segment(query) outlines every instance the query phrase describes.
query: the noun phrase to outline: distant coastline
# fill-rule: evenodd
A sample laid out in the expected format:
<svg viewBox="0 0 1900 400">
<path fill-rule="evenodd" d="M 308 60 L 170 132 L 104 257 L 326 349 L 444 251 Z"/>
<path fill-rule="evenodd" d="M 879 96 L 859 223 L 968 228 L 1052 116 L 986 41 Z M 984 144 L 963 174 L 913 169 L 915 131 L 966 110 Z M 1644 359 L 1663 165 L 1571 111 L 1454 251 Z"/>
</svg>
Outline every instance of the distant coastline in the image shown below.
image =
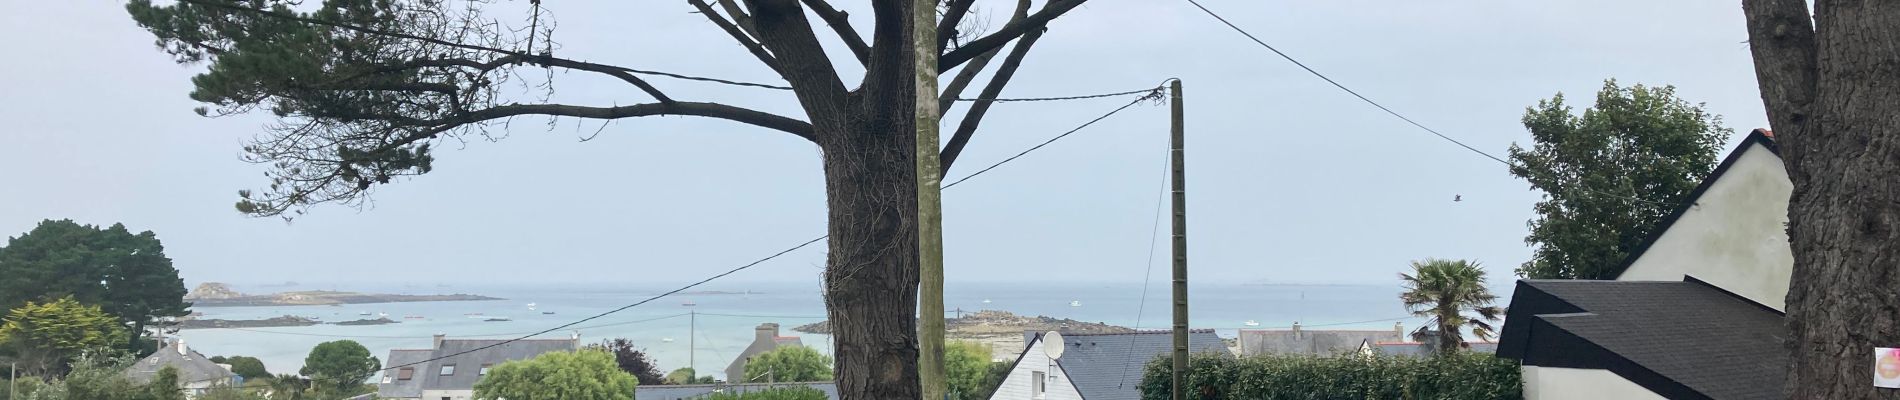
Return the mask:
<svg viewBox="0 0 1900 400">
<path fill-rule="evenodd" d="M 382 294 L 336 291 L 299 291 L 270 294 L 244 294 L 231 289 L 227 284 L 208 282 L 200 285 L 185 296 L 185 300 L 190 301 L 194 307 L 292 306 L 360 304 L 409 302 L 507 300 L 502 298 L 470 294 L 424 295 Z"/>
<path fill-rule="evenodd" d="M 254 320 L 189 319 L 178 322 L 177 328 L 182 329 L 254 328 L 277 327 L 294 327 L 318 325 L 323 323 L 314 318 L 287 315 L 268 319 Z M 393 324 L 401 322 L 383 318 L 337 322 L 331 324 L 347 326 L 374 325 Z"/>
</svg>

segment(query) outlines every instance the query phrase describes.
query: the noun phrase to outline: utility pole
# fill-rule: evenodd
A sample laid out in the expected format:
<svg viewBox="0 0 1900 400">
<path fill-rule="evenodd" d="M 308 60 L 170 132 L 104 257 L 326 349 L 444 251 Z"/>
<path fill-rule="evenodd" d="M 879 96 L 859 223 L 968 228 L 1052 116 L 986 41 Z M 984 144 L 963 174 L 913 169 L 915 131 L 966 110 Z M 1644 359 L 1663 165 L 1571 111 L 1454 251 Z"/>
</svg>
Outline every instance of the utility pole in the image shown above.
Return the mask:
<svg viewBox="0 0 1900 400">
<path fill-rule="evenodd" d="M 947 388 L 943 359 L 945 320 L 943 298 L 943 258 L 941 192 L 942 171 L 939 150 L 939 114 L 937 78 L 938 74 L 937 0 L 911 0 L 915 85 L 916 164 L 920 283 L 919 293 L 920 335 L 920 353 L 918 359 L 922 398 L 926 400 L 944 400 Z"/>
<path fill-rule="evenodd" d="M 699 339 L 699 309 L 689 309 L 686 312 L 688 322 L 686 322 L 686 370 L 691 373 L 686 373 L 686 383 L 693 383 L 693 379 L 699 379 L 699 345 L 697 345 L 697 339 Z"/>
<path fill-rule="evenodd" d="M 1184 165 L 1184 110 L 1182 102 L 1182 83 L 1178 78 L 1170 83 L 1171 127 L 1171 166 L 1172 198 L 1173 312 L 1172 400 L 1185 400 L 1186 372 L 1188 368 L 1188 314 L 1186 234 Z"/>
</svg>

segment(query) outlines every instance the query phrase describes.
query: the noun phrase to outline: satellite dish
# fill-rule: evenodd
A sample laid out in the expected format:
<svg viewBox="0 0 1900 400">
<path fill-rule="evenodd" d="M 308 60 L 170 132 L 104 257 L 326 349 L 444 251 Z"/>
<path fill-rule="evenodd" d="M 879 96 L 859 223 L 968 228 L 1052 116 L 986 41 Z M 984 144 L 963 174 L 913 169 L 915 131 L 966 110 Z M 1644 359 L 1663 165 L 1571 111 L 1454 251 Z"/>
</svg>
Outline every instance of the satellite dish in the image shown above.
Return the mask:
<svg viewBox="0 0 1900 400">
<path fill-rule="evenodd" d="M 1045 334 L 1043 338 L 1043 351 L 1048 358 L 1052 360 L 1059 359 L 1063 354 L 1066 348 L 1066 344 L 1059 333 L 1055 331 L 1050 331 Z"/>
</svg>

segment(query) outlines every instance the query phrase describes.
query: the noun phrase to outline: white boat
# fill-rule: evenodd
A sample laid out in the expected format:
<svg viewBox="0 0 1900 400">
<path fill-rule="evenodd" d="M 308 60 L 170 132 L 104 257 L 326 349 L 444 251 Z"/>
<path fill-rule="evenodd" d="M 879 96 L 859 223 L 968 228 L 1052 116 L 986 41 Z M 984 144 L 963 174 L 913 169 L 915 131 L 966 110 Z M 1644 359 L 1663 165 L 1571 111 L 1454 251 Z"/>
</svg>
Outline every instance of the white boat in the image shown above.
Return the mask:
<svg viewBox="0 0 1900 400">
<path fill-rule="evenodd" d="M 660 340 L 664 343 L 670 343 L 674 341 L 674 339 L 670 338 L 663 338 Z"/>
<path fill-rule="evenodd" d="M 385 312 L 379 312 L 377 314 L 379 318 L 386 318 L 390 315 L 389 314 Z"/>
<path fill-rule="evenodd" d="M 511 321 L 511 319 L 507 317 L 501 317 L 491 317 L 484 320 L 486 322 L 504 322 Z"/>
<path fill-rule="evenodd" d="M 1253 320 L 1248 320 L 1243 323 L 1243 325 L 1251 327 L 1260 325 L 1261 324 Z"/>
<path fill-rule="evenodd" d="M 358 316 L 368 316 L 372 314 L 368 312 L 359 312 Z"/>
<path fill-rule="evenodd" d="M 1081 302 L 1079 300 L 1077 301 L 1071 301 L 1070 306 L 1073 307 L 1078 307 L 1082 306 Z"/>
<path fill-rule="evenodd" d="M 985 299 L 981 302 L 985 304 L 990 304 L 992 301 L 989 299 Z"/>
</svg>

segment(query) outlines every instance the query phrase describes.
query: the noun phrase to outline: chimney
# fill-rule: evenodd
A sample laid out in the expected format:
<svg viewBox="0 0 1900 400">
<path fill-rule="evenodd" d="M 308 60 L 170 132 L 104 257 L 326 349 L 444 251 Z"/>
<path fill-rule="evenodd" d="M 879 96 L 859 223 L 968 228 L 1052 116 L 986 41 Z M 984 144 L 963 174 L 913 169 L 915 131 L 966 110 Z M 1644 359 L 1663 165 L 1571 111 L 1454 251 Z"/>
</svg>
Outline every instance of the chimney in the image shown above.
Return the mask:
<svg viewBox="0 0 1900 400">
<path fill-rule="evenodd" d="M 572 332 L 570 338 L 573 343 L 574 350 L 578 350 L 581 348 L 580 341 L 580 331 L 576 330 Z"/>
<path fill-rule="evenodd" d="M 755 339 L 767 342 L 773 342 L 778 335 L 779 331 L 779 325 L 775 323 L 768 323 L 761 323 L 755 330 Z"/>
<path fill-rule="evenodd" d="M 182 337 L 177 337 L 174 343 L 175 350 L 179 352 L 179 354 L 189 356 L 189 351 L 185 341 Z"/>
<path fill-rule="evenodd" d="M 434 334 L 433 337 L 433 349 L 440 349 L 445 338 L 446 334 Z"/>
<path fill-rule="evenodd" d="M 1296 339 L 1301 337 L 1301 325 L 1297 320 L 1292 326 L 1292 331 Z"/>
<path fill-rule="evenodd" d="M 1404 341 L 1406 336 L 1404 328 L 1402 322 L 1395 322 L 1395 332 L 1398 336 L 1400 341 Z"/>
</svg>

